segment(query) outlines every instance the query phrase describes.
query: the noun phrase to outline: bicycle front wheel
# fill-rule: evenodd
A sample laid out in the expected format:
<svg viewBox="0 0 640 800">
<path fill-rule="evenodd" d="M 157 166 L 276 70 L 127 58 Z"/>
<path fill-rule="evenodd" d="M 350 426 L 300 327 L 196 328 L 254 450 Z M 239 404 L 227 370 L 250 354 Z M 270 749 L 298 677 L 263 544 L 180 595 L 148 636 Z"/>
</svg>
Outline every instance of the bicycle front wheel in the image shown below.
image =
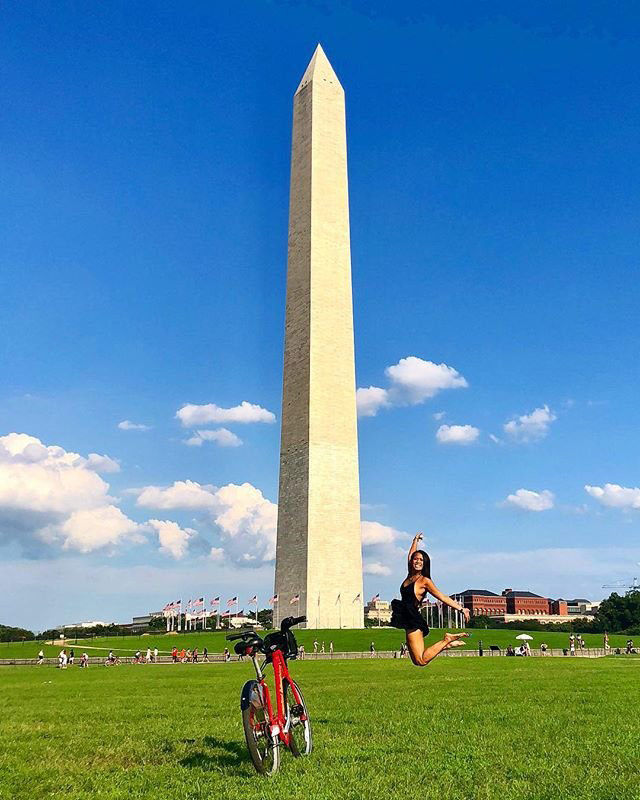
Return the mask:
<svg viewBox="0 0 640 800">
<path fill-rule="evenodd" d="M 296 757 L 310 755 L 313 745 L 311 724 L 307 707 L 302 693 L 298 684 L 292 681 L 284 680 L 284 693 L 285 713 L 289 722 L 290 746 L 291 753 Z M 297 701 L 292 688 L 293 683 L 300 701 Z"/>
<path fill-rule="evenodd" d="M 271 775 L 275 774 L 279 768 L 280 754 L 277 738 L 272 737 L 270 729 L 268 713 L 262 694 L 261 688 L 257 681 L 248 681 L 243 689 L 241 700 L 242 716 L 243 725 L 247 746 L 256 771 L 262 774 Z"/>
</svg>

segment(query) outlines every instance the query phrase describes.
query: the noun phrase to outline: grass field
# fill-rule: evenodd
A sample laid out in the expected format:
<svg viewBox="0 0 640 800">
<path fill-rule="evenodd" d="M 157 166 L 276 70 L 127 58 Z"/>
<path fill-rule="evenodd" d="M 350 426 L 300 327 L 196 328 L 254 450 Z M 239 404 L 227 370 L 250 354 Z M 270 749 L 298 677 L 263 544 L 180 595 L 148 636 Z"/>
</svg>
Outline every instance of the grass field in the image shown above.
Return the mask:
<svg viewBox="0 0 640 800">
<path fill-rule="evenodd" d="M 249 664 L 73 669 L 3 667 L 0 688 L 0 796 L 1 800 L 165 798 L 182 800 L 254 798 L 280 800 L 418 797 L 445 800 L 537 800 L 562 798 L 603 800 L 640 797 L 640 739 L 638 722 L 640 659 L 440 659 L 421 671 L 403 659 L 292 663 L 292 670 L 304 689 L 314 724 L 315 750 L 309 758 L 295 760 L 285 753 L 280 774 L 271 780 L 255 774 L 244 747 L 238 700 L 242 683 L 252 674 Z"/>
<path fill-rule="evenodd" d="M 129 655 L 137 650 L 157 646 L 160 652 L 169 652 L 174 644 L 187 648 L 199 647 L 200 652 L 205 645 L 211 653 L 222 652 L 227 643 L 224 632 L 199 632 L 169 636 L 162 634 L 79 640 L 75 650 L 88 646 L 88 652 L 93 655 L 104 655 L 112 648 L 121 655 Z M 326 650 L 332 640 L 336 651 L 367 651 L 372 640 L 378 650 L 397 650 L 403 640 L 403 632 L 396 629 L 383 627 L 363 630 L 295 630 L 299 644 L 304 644 L 307 653 L 311 652 L 314 639 L 325 642 Z M 36 642 L 19 643 L 0 643 L 0 658 L 34 658 L 42 645 L 46 656 L 56 656 L 61 648 Z M 494 644 L 504 648 L 509 643 L 516 644 L 515 636 L 521 631 L 473 629 L 467 646 L 476 649 L 481 639 L 484 647 Z M 542 641 L 555 648 L 567 647 L 569 634 L 558 632 L 530 632 L 533 637 L 531 647 L 537 647 Z M 602 647 L 602 634 L 583 634 L 588 646 Z M 620 635 L 612 635 L 609 640 L 612 647 L 623 646 L 627 637 Z M 427 641 L 431 642 L 442 637 L 442 631 L 433 630 Z M 74 641 L 71 636 L 67 641 L 72 645 Z"/>
</svg>

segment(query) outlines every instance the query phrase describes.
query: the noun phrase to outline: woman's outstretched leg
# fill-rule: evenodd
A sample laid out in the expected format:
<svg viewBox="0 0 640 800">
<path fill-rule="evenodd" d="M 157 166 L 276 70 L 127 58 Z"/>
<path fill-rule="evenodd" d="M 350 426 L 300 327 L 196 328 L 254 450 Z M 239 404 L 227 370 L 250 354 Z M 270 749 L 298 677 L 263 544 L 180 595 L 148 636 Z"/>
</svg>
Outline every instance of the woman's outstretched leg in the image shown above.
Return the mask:
<svg viewBox="0 0 640 800">
<path fill-rule="evenodd" d="M 429 647 L 425 649 L 424 642 L 424 637 L 422 631 L 417 630 L 415 631 L 407 631 L 406 638 L 411 659 L 414 665 L 422 667 L 427 665 L 440 653 L 444 650 L 453 647 L 464 646 L 463 638 L 468 637 L 469 634 L 464 632 L 456 634 L 446 633 L 442 639 Z"/>
</svg>

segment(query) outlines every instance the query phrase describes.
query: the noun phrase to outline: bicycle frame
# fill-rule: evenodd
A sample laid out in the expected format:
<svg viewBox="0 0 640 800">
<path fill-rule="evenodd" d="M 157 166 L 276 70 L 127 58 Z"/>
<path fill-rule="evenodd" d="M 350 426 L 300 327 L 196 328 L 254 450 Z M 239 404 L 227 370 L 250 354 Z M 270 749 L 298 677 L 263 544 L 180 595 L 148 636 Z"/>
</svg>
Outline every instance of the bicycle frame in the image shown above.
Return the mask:
<svg viewBox="0 0 640 800">
<path fill-rule="evenodd" d="M 275 650 L 272 655 L 272 661 L 274 673 L 276 701 L 276 713 L 274 714 L 273 704 L 263 670 L 266 660 L 261 667 L 256 653 L 251 654 L 258 682 L 268 714 L 270 730 L 272 737 L 278 736 L 278 738 L 286 747 L 290 747 L 290 719 L 285 718 L 284 695 L 284 690 L 283 686 L 284 680 L 288 680 L 290 686 L 293 693 L 296 704 L 303 705 L 295 684 L 289 673 L 286 661 L 280 650 Z M 301 719 L 307 719 L 302 714 Z"/>
</svg>

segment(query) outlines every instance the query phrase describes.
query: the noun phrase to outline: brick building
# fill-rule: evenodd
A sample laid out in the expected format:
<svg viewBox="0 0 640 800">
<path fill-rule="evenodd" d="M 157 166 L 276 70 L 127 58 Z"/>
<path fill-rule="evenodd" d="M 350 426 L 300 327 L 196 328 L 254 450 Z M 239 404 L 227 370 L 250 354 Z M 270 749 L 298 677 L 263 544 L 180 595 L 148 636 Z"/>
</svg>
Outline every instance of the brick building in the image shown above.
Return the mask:
<svg viewBox="0 0 640 800">
<path fill-rule="evenodd" d="M 510 615 L 525 615 L 527 616 L 550 615 L 550 600 L 528 591 L 515 591 L 512 589 L 506 589 L 501 593 L 506 600 L 506 613 Z"/>
<path fill-rule="evenodd" d="M 480 615 L 491 616 L 503 616 L 507 611 L 507 601 L 505 597 L 486 590 L 481 590 L 467 589 L 459 595 L 465 608 L 469 609 L 472 616 Z"/>
</svg>

